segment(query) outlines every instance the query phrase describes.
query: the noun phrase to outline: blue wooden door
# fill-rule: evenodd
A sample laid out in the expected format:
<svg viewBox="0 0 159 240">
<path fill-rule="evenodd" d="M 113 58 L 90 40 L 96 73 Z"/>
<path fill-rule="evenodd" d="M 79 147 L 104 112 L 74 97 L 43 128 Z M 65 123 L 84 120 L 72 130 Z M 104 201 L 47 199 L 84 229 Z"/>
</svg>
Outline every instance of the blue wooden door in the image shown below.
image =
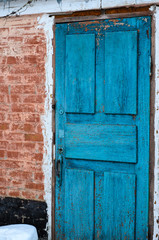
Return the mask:
<svg viewBox="0 0 159 240">
<path fill-rule="evenodd" d="M 150 27 L 151 17 L 137 17 L 135 18 L 95 21 L 63 24 L 57 24 L 56 29 L 56 186 L 55 221 L 56 239 L 63 240 L 90 240 L 94 239 L 109 240 L 146 240 L 148 236 L 148 210 L 149 188 L 149 130 L 150 74 L 150 40 L 151 32 Z"/>
</svg>

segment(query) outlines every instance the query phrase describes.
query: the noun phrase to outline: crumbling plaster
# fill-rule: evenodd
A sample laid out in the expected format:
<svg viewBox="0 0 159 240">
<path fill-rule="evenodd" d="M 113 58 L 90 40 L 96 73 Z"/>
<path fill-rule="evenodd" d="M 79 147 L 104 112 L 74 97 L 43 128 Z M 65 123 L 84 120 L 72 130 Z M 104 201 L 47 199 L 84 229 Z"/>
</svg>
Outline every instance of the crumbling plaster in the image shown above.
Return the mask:
<svg viewBox="0 0 159 240">
<path fill-rule="evenodd" d="M 158 240 L 159 238 L 159 7 L 157 7 L 155 13 L 155 124 L 154 128 L 155 148 L 155 157 L 154 176 L 154 231 L 153 240 Z"/>
<path fill-rule="evenodd" d="M 44 159 L 43 163 L 44 181 L 44 187 L 45 193 L 44 198 L 47 204 L 48 222 L 47 226 L 48 234 L 48 240 L 52 240 L 51 236 L 52 214 L 52 141 L 53 137 L 52 124 L 52 107 L 53 85 L 53 65 L 52 61 L 53 55 L 53 46 L 52 42 L 54 35 L 53 31 L 54 17 L 48 17 L 50 16 L 46 14 L 37 18 L 38 22 L 38 28 L 43 29 L 45 33 L 46 39 L 47 51 L 45 65 L 46 78 L 45 87 L 46 96 L 45 103 L 45 114 L 41 116 L 42 125 L 44 141 L 44 154 L 43 159 Z"/>
<path fill-rule="evenodd" d="M 159 0 L 106 0 L 46 0 L 40 0 L 34 1 L 36 0 L 30 0 L 31 3 L 30 3 L 25 6 L 25 5 L 28 1 L 26 0 L 11 0 L 4 7 L 4 3 L 0 1 L 0 17 L 5 16 L 11 13 L 11 12 L 15 12 L 19 9 L 22 9 L 17 13 L 20 14 L 25 15 L 29 14 L 33 14 L 50 13 L 55 15 L 63 13 L 70 12 L 89 10 L 98 10 L 102 9 L 115 8 L 129 6 L 143 6 L 149 4 L 149 5 L 154 4 L 159 4 Z"/>
</svg>

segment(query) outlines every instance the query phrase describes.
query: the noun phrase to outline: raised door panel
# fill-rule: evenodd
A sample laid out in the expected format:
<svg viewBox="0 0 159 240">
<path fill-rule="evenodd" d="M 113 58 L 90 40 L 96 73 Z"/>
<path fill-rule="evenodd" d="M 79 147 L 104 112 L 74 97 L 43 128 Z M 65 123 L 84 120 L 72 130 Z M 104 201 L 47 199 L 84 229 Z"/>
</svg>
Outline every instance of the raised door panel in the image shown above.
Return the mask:
<svg viewBox="0 0 159 240">
<path fill-rule="evenodd" d="M 105 239 L 126 240 L 134 240 L 135 232 L 135 224 L 136 202 L 136 177 L 134 174 L 116 173 L 105 172 L 104 175 L 104 219 Z"/>
<path fill-rule="evenodd" d="M 94 113 L 95 109 L 95 34 L 80 34 L 78 35 L 67 35 L 66 38 L 66 80 L 65 84 L 66 98 L 65 100 L 66 110 L 67 113 Z"/>
<path fill-rule="evenodd" d="M 94 172 L 92 171 L 76 170 L 70 169 L 66 169 L 65 176 L 65 180 L 66 184 L 65 187 L 65 239 L 69 240 L 72 239 L 80 240 L 81 239 L 86 239 L 91 240 L 93 239 L 94 227 Z"/>
<path fill-rule="evenodd" d="M 105 34 L 105 113 L 110 114 L 131 114 L 136 115 L 137 109 L 137 49 L 137 31 L 127 31 L 123 32 L 109 32 Z"/>
<path fill-rule="evenodd" d="M 99 160 L 106 161 L 121 162 L 136 163 L 137 160 L 136 155 L 137 157 L 137 131 L 136 126 L 118 125 L 84 124 L 66 124 L 65 133 L 65 157 L 68 158 L 76 159 Z"/>
</svg>

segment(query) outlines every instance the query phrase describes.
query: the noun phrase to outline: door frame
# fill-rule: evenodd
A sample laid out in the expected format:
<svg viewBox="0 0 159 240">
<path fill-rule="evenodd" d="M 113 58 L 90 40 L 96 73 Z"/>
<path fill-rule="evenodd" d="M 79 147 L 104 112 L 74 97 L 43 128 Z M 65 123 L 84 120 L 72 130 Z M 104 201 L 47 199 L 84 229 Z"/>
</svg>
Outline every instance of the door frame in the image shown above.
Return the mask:
<svg viewBox="0 0 159 240">
<path fill-rule="evenodd" d="M 86 21 L 98 20 L 107 19 L 125 18 L 135 17 L 142 16 L 152 16 L 151 25 L 151 64 L 150 87 L 150 145 L 149 178 L 149 234 L 148 239 L 153 240 L 154 226 L 154 192 L 155 188 L 154 184 L 155 162 L 155 136 L 154 132 L 155 126 L 155 97 L 156 91 L 155 93 L 156 87 L 156 60 L 155 56 L 156 46 L 155 38 L 156 30 L 156 19 L 155 15 L 156 11 L 156 6 L 152 7 L 148 6 L 149 7 L 130 8 L 123 8 L 113 9 L 107 10 L 78 12 L 73 14 L 63 15 L 59 15 L 55 16 L 55 23 L 53 29 L 54 34 L 53 45 L 54 52 L 53 55 L 53 69 L 55 69 L 55 56 L 56 52 L 55 45 L 55 30 L 56 24 L 61 23 L 79 22 Z M 53 71 L 53 83 L 54 87 L 53 96 L 53 117 L 52 121 L 53 131 L 53 154 L 52 158 L 53 162 L 52 177 L 52 240 L 56 239 L 55 238 L 55 183 L 56 179 L 55 166 L 55 142 L 56 144 L 55 135 L 55 88 L 56 86 L 55 71 Z M 109 12 L 107 13 L 104 12 Z"/>
</svg>

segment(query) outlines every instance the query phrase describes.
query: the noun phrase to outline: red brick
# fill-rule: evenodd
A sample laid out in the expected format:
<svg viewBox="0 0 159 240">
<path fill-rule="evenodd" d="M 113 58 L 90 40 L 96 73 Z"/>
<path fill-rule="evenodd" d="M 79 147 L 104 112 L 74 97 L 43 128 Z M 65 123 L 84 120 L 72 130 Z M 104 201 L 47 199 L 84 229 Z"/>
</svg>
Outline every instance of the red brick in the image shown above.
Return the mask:
<svg viewBox="0 0 159 240">
<path fill-rule="evenodd" d="M 25 169 L 29 169 L 31 171 L 35 173 L 36 172 L 42 171 L 42 166 L 41 162 L 31 161 L 32 162 L 28 161 L 25 161 Z"/>
<path fill-rule="evenodd" d="M 38 104 L 37 107 L 37 111 L 39 114 L 43 114 L 45 111 L 44 104 Z"/>
<path fill-rule="evenodd" d="M 43 141 L 43 135 L 41 134 L 25 134 L 25 140 L 28 141 L 35 141 L 39 142 Z"/>
<path fill-rule="evenodd" d="M 4 95 L 0 95 L 0 103 L 6 103 L 6 96 Z"/>
<path fill-rule="evenodd" d="M 28 95 L 30 96 L 26 96 L 23 98 L 23 102 L 26 103 L 44 103 L 44 96 L 40 95 Z"/>
<path fill-rule="evenodd" d="M 35 131 L 35 126 L 32 124 L 24 124 L 24 131 L 27 132 L 31 132 Z"/>
<path fill-rule="evenodd" d="M 3 186 L 1 187 L 0 185 L 0 196 L 7 196 L 7 189 Z"/>
<path fill-rule="evenodd" d="M 9 70 L 10 74 L 31 74 L 36 73 L 36 67 L 31 65 L 29 66 L 30 65 L 25 66 L 24 64 L 19 64 L 19 66 L 15 68 L 15 67 L 11 65 Z"/>
<path fill-rule="evenodd" d="M 0 131 L 0 137 L 2 141 L 3 138 L 3 131 Z"/>
<path fill-rule="evenodd" d="M 0 123 L 0 130 L 5 130 L 9 129 L 9 123 Z"/>
<path fill-rule="evenodd" d="M 41 183 L 44 179 L 44 177 L 43 173 L 35 173 L 34 176 L 35 181 L 40 181 Z"/>
<path fill-rule="evenodd" d="M 44 144 L 42 143 L 36 143 L 36 151 L 39 152 L 43 153 L 44 151 Z"/>
<path fill-rule="evenodd" d="M 36 64 L 39 60 L 39 58 L 37 56 L 33 55 L 27 55 L 29 56 L 24 56 L 24 62 L 27 63 Z"/>
<path fill-rule="evenodd" d="M 8 41 L 12 41 L 13 43 L 18 42 L 22 43 L 23 41 L 23 37 L 19 37 L 13 36 L 15 37 L 8 37 Z"/>
<path fill-rule="evenodd" d="M 5 115 L 6 117 L 5 113 L 0 113 L 0 121 L 4 121 L 5 119 Z"/>
<path fill-rule="evenodd" d="M 13 151 L 17 151 L 22 150 L 22 146 L 23 146 L 22 142 L 8 142 L 8 146 L 7 144 L 8 150 Z"/>
<path fill-rule="evenodd" d="M 5 112 L 9 112 L 10 108 L 10 106 L 6 104 L 0 103 L 0 111 Z"/>
<path fill-rule="evenodd" d="M 0 76 L 0 81 L 1 85 L 3 83 L 5 83 L 5 81 L 4 76 Z"/>
<path fill-rule="evenodd" d="M 33 154 L 32 155 L 32 160 L 41 161 L 43 160 L 43 154 L 41 153 L 35 153 Z"/>
<path fill-rule="evenodd" d="M 31 123 L 31 122 L 35 123 L 39 123 L 40 122 L 40 118 L 39 114 L 28 114 L 30 115 L 25 115 L 25 121 Z"/>
<path fill-rule="evenodd" d="M 24 162 L 10 159 L 8 160 L 3 161 L 3 166 L 4 164 L 5 169 L 8 169 L 6 170 L 10 169 L 14 170 L 23 169 L 24 165 Z"/>
<path fill-rule="evenodd" d="M 27 55 L 33 54 L 37 52 L 37 46 L 35 45 L 31 45 L 33 46 L 29 45 L 28 46 L 26 45 L 24 46 L 23 44 L 20 48 L 22 54 L 24 55 L 29 54 Z"/>
<path fill-rule="evenodd" d="M 31 83 L 40 84 L 44 83 L 45 79 L 46 79 L 45 74 L 33 74 L 31 75 L 27 75 L 23 76 L 24 78 L 24 82 Z"/>
<path fill-rule="evenodd" d="M 10 57 L 7 57 L 7 64 L 16 64 L 17 62 L 17 58 L 12 56 L 8 56 Z"/>
<path fill-rule="evenodd" d="M 38 183 L 28 183 L 24 186 L 29 189 L 40 190 L 44 190 L 44 184 Z"/>
<path fill-rule="evenodd" d="M 28 199 L 32 199 L 39 200 L 43 201 L 44 199 L 43 200 L 43 195 L 36 191 L 31 190 L 33 191 L 31 191 L 26 189 L 26 190 L 21 192 L 23 198 Z"/>
<path fill-rule="evenodd" d="M 11 132 L 7 133 L 4 133 L 4 138 L 7 140 L 19 141 L 23 141 L 24 139 L 24 134 L 20 133 L 16 133 Z"/>
<path fill-rule="evenodd" d="M 8 195 L 11 197 L 19 197 L 20 196 L 20 192 L 17 190 L 8 190 Z"/>
<path fill-rule="evenodd" d="M 23 87 L 24 89 L 23 85 L 16 85 L 14 86 L 15 85 L 11 86 L 11 93 L 14 94 L 18 94 L 16 93 L 21 94 L 23 93 Z"/>
<path fill-rule="evenodd" d="M 0 85 L 0 93 L 7 94 L 8 94 L 8 86 L 4 85 Z"/>
<path fill-rule="evenodd" d="M 32 173 L 30 172 L 20 171 L 16 170 L 18 171 L 13 170 L 15 171 L 10 171 L 9 174 L 9 176 L 15 179 L 18 179 L 25 180 L 23 179 L 27 180 L 31 180 L 32 178 Z"/>
<path fill-rule="evenodd" d="M 45 72 L 45 64 L 43 63 L 38 63 L 36 67 L 36 71 L 37 73 L 41 73 Z"/>
<path fill-rule="evenodd" d="M 22 77 L 21 76 L 13 75 L 8 75 L 7 78 L 9 82 L 9 83 L 14 84 L 22 83 Z"/>
<path fill-rule="evenodd" d="M 44 54 L 42 55 L 46 54 L 46 44 L 39 44 L 37 47 L 37 53 L 40 54 Z"/>
<path fill-rule="evenodd" d="M 19 160 L 22 161 L 33 161 L 31 160 L 32 158 L 32 152 L 28 152 L 30 151 L 26 152 L 20 152 L 19 155 Z"/>
<path fill-rule="evenodd" d="M 23 93 L 26 94 L 35 94 L 35 85 L 24 85 Z"/>
<path fill-rule="evenodd" d="M 4 158 L 5 152 L 4 150 L 0 150 L 0 158 Z"/>
<path fill-rule="evenodd" d="M 11 102 L 15 103 L 18 102 L 18 103 L 22 101 L 22 96 L 19 94 L 12 94 L 11 97 Z"/>
<path fill-rule="evenodd" d="M 16 131 L 19 132 L 17 131 L 24 132 L 35 132 L 35 126 L 33 124 L 25 123 L 27 124 L 21 123 L 13 123 L 11 129 L 12 131 Z"/>
<path fill-rule="evenodd" d="M 36 128 L 36 130 L 38 133 L 42 133 L 42 128 L 41 124 L 38 124 Z"/>
<path fill-rule="evenodd" d="M 8 142 L 6 141 L 0 141 L 0 149 L 6 149 L 8 144 Z"/>
<path fill-rule="evenodd" d="M 1 177 L 0 175 L 0 186 L 2 186 L 6 185 L 6 178 L 5 177 Z"/>
<path fill-rule="evenodd" d="M 18 159 L 19 153 L 19 152 L 8 151 L 7 153 L 7 157 L 11 159 Z"/>
<path fill-rule="evenodd" d="M 9 121 L 16 122 L 23 122 L 25 117 L 24 118 L 24 113 L 10 113 L 12 114 L 8 114 L 7 120 Z"/>
<path fill-rule="evenodd" d="M 35 112 L 35 105 L 31 104 L 12 104 L 12 109 L 11 107 L 12 111 L 13 112 Z"/>
<path fill-rule="evenodd" d="M 30 38 L 27 38 L 25 41 L 25 43 L 30 44 L 35 44 L 33 45 L 37 44 L 42 43 L 40 42 L 45 41 L 45 38 L 43 37 L 38 36 L 34 36 Z"/>
<path fill-rule="evenodd" d="M 23 149 L 24 153 L 26 151 L 32 152 L 35 152 L 35 143 L 29 143 L 31 142 L 27 143 L 23 143 Z"/>
</svg>

